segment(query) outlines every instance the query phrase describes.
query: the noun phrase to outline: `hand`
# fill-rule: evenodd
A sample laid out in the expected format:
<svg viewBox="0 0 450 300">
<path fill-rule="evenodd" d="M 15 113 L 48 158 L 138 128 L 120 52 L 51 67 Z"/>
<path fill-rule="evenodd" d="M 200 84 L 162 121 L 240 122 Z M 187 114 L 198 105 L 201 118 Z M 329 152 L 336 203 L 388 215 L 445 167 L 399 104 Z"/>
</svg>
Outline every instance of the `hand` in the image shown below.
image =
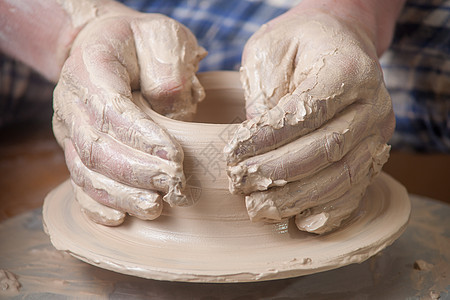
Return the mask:
<svg viewBox="0 0 450 300">
<path fill-rule="evenodd" d="M 195 75 L 200 60 L 206 55 L 206 51 L 197 45 L 196 39 L 188 29 L 175 21 L 164 16 L 155 14 L 141 14 L 123 7 L 110 16 L 99 17 L 90 22 L 78 35 L 63 67 L 59 81 L 54 93 L 54 112 L 53 124 L 55 136 L 64 150 L 76 197 L 83 209 L 94 221 L 108 225 L 118 225 L 123 222 L 126 213 L 142 219 L 153 219 L 159 216 L 162 210 L 162 199 L 171 205 L 182 206 L 192 204 L 182 193 L 185 182 L 182 166 L 183 160 L 183 150 L 176 140 L 156 124 L 132 102 L 132 91 L 140 90 L 154 110 L 171 118 L 188 119 L 195 111 L 197 102 L 203 99 L 204 91 Z"/>
<path fill-rule="evenodd" d="M 358 24 L 318 10 L 297 11 L 283 15 L 263 26 L 248 42 L 244 50 L 241 77 L 245 92 L 248 120 L 243 122 L 225 149 L 231 192 L 245 194 L 248 213 L 252 220 L 278 221 L 295 215 L 298 229 L 320 233 L 328 231 L 338 226 L 357 206 L 372 178 L 378 173 L 388 157 L 389 149 L 386 143 L 392 134 L 395 122 L 390 98 L 385 87 L 374 44 L 369 34 L 362 30 Z"/>
</svg>

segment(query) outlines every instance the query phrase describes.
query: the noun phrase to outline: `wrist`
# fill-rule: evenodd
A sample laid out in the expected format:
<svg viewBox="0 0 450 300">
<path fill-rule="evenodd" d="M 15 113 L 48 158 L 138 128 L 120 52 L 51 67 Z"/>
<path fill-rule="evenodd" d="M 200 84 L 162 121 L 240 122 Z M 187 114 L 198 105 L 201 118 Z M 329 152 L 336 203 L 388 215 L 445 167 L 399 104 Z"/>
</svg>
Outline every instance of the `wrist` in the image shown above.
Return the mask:
<svg viewBox="0 0 450 300">
<path fill-rule="evenodd" d="M 136 13 L 135 11 L 117 2 L 110 0 L 55 0 L 67 16 L 68 24 L 60 33 L 56 49 L 58 49 L 58 53 L 55 53 L 58 63 L 55 68 L 53 77 L 58 80 L 60 72 L 65 61 L 69 55 L 73 45 L 76 39 L 84 28 L 97 20 L 105 17 Z"/>
<path fill-rule="evenodd" d="M 0 20 L 0 51 L 13 58 L 22 61 L 49 80 L 54 82 L 58 80 L 61 69 L 70 52 L 73 42 L 81 30 L 89 23 L 102 16 L 110 14 L 114 15 L 124 11 L 133 11 L 120 4 L 110 0 L 54 0 L 42 1 L 30 0 L 12 1 L 0 0 L 0 10 L 5 13 Z"/>
<path fill-rule="evenodd" d="M 393 35 L 397 18 L 404 4 L 405 0 L 319 0 L 303 0 L 299 5 L 293 8 L 290 12 L 295 13 L 313 11 L 321 11 L 341 19 L 364 31 L 367 36 L 372 42 L 379 57 L 390 45 Z"/>
</svg>

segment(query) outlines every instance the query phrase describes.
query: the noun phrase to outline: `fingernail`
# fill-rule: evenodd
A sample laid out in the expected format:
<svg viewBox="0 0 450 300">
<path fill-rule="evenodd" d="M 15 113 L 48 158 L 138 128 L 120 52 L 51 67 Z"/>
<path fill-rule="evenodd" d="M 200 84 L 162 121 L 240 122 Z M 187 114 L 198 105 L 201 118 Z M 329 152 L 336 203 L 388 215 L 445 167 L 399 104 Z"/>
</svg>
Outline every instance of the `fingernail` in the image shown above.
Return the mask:
<svg viewBox="0 0 450 300">
<path fill-rule="evenodd" d="M 171 207 L 175 206 L 184 207 L 193 205 L 195 203 L 195 199 L 186 197 L 181 191 L 183 189 L 183 185 L 180 181 L 175 184 L 171 185 L 168 192 L 163 198 L 164 201 L 168 203 Z"/>
<path fill-rule="evenodd" d="M 281 215 L 275 203 L 271 200 L 264 199 L 255 195 L 250 195 L 245 198 L 247 211 L 249 216 L 252 221 L 281 221 L 282 219 Z"/>
<path fill-rule="evenodd" d="M 153 220 L 160 216 L 162 212 L 163 206 L 160 195 L 155 192 L 150 192 L 145 195 L 141 195 L 134 197 L 136 199 L 132 199 L 136 208 L 137 215 L 129 212 L 129 214 L 141 219 L 146 220 Z"/>
</svg>

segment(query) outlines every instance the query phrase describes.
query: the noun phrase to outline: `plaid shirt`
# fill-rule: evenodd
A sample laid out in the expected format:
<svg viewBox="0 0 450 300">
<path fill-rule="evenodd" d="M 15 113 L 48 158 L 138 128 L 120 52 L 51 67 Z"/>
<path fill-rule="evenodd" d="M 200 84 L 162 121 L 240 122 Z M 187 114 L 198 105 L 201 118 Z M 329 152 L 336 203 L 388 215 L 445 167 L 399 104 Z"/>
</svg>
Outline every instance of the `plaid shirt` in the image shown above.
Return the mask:
<svg viewBox="0 0 450 300">
<path fill-rule="evenodd" d="M 394 148 L 411 149 L 419 151 L 437 151 L 450 153 L 450 0 L 409 0 L 399 20 L 392 46 L 383 56 L 381 60 L 387 86 L 392 96 L 397 123 L 396 131 L 391 141 Z M 209 54 L 200 64 L 200 71 L 215 70 L 238 70 L 244 45 L 253 33 L 263 24 L 285 12 L 298 1 L 280 0 L 170 0 L 120 0 L 126 5 L 139 11 L 161 13 L 177 20 L 189 28 L 197 38 L 200 45 L 207 49 Z M 21 117 L 16 114 L 22 112 L 20 103 L 28 98 L 38 102 L 51 99 L 51 94 L 45 94 L 52 89 L 41 78 L 18 63 L 0 55 L 0 96 L 0 125 Z M 43 92 L 33 93 L 40 88 Z"/>
<path fill-rule="evenodd" d="M 396 148 L 413 149 L 419 151 L 437 151 L 450 153 L 450 1 L 422 0 L 408 1 L 398 21 L 392 46 L 381 58 L 386 84 L 392 98 L 397 123 L 395 132 L 391 142 Z"/>
</svg>

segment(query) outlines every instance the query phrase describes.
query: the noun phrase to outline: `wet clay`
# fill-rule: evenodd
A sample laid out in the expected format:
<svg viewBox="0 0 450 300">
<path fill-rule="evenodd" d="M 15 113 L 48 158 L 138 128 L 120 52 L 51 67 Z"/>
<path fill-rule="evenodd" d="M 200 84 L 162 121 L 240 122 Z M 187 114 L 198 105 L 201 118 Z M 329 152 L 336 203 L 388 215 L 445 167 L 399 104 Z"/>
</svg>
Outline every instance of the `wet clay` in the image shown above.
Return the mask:
<svg viewBox="0 0 450 300">
<path fill-rule="evenodd" d="M 146 102 L 139 94 L 135 94 L 135 103 L 157 123 L 165 128 L 183 146 L 186 181 L 185 195 L 195 204 L 189 207 L 176 207 L 164 206 L 161 216 L 152 221 L 144 221 L 137 218 L 127 218 L 121 227 L 109 227 L 96 224 L 83 214 L 74 198 L 70 183 L 66 182 L 48 196 L 44 206 L 44 223 L 54 245 L 57 249 L 64 250 L 82 260 L 103 268 L 147 278 L 180 281 L 211 282 L 235 282 L 268 280 L 310 274 L 366 260 L 390 244 L 403 232 L 409 219 L 410 205 L 406 190 L 392 178 L 383 174 L 377 178 L 364 197 L 359 210 L 338 230 L 328 234 L 318 236 L 298 231 L 293 219 L 284 219 L 277 223 L 252 222 L 247 212 L 244 196 L 230 194 L 222 149 L 245 116 L 239 79 L 235 72 L 220 72 L 220 77 L 213 73 L 199 78 L 207 91 L 207 98 L 199 108 L 197 119 L 192 122 L 181 122 L 164 117 L 150 110 Z"/>
<path fill-rule="evenodd" d="M 426 299 L 432 290 L 445 300 L 449 296 L 450 280 L 447 273 L 450 268 L 450 240 L 448 236 L 450 206 L 442 202 L 410 194 L 412 206 L 411 220 L 406 230 L 398 240 L 380 253 L 360 264 L 353 264 L 337 269 L 297 278 L 250 283 L 216 284 L 199 284 L 151 280 L 109 271 L 83 262 L 53 247 L 42 229 L 42 209 L 36 209 L 6 220 L 0 223 L 0 239 L 8 242 L 0 243 L 0 253 L 2 268 L 15 274 L 21 285 L 18 299 L 48 299 L 50 293 L 53 297 L 70 298 L 101 298 L 118 299 L 131 298 L 136 299 L 145 298 L 169 300 L 185 300 L 188 294 L 190 299 L 264 299 L 268 297 L 284 299 L 353 299 L 364 295 L 372 299 Z M 418 270 L 412 265 L 419 259 L 434 265 L 431 271 Z M 0 293 L 0 298 L 8 297 Z M 212 251 L 207 257 L 214 255 Z M 242 252 L 237 258 L 246 253 Z"/>
<path fill-rule="evenodd" d="M 127 218 L 122 226 L 110 227 L 97 224 L 80 211 L 80 207 L 74 199 L 70 183 L 66 182 L 55 190 L 46 198 L 43 213 L 45 226 L 53 245 L 90 264 L 118 272 L 147 278 L 176 281 L 209 282 L 242 282 L 268 280 L 306 275 L 364 261 L 395 241 L 405 229 L 409 218 L 410 205 L 406 190 L 390 177 L 382 173 L 369 188 L 362 201 L 363 207 L 353 219 L 334 232 L 322 235 L 315 235 L 299 231 L 292 220 L 274 224 L 251 222 L 245 215 L 245 207 L 230 209 L 236 203 L 232 200 L 219 204 L 213 205 L 219 200 L 206 191 L 204 195 L 209 203 L 187 213 L 180 212 L 184 208 L 169 209 L 154 221 L 145 221 L 135 218 Z"/>
<path fill-rule="evenodd" d="M 11 296 L 18 293 L 21 286 L 21 285 L 16 276 L 16 275 L 11 272 L 7 270 L 0 269 L 0 296 L 3 295 L 7 295 Z"/>
<path fill-rule="evenodd" d="M 211 72 L 198 75 L 207 92 L 207 100 L 203 102 L 193 122 L 180 122 L 163 117 L 150 109 L 143 98 L 136 94 L 135 103 L 156 122 L 168 131 L 181 145 L 185 154 L 183 168 L 187 180 L 186 195 L 189 203 L 198 203 L 196 209 L 208 205 L 210 199 L 201 200 L 203 194 L 219 200 L 212 205 L 220 205 L 228 213 L 238 212 L 243 220 L 249 217 L 253 221 L 284 222 L 291 216 L 296 215 L 296 224 L 300 230 L 321 234 L 338 228 L 343 220 L 349 217 L 358 206 L 367 186 L 379 173 L 389 154 L 390 147 L 381 143 L 377 137 L 369 138 L 365 143 L 361 143 L 353 152 L 340 162 L 308 179 L 287 184 L 283 181 L 277 184 L 282 186 L 271 190 L 258 192 L 245 196 L 237 194 L 230 194 L 230 173 L 226 173 L 227 165 L 221 149 L 226 149 L 231 138 L 238 128 L 242 128 L 242 122 L 245 118 L 245 110 L 243 106 L 243 91 L 236 72 Z M 290 150 L 282 148 L 273 152 L 281 152 L 280 157 L 286 157 L 286 153 L 301 152 L 302 147 L 294 151 L 295 143 L 286 145 Z M 258 180 L 253 180 L 265 190 L 272 181 L 268 179 L 258 176 Z M 237 203 L 226 207 L 218 201 L 224 202 L 233 201 Z M 191 210 L 183 209 L 180 214 L 190 214 Z M 249 173 L 246 181 L 253 181 Z M 327 189 L 323 189 L 331 182 L 335 182 Z M 207 214 L 207 209 L 202 209 L 202 215 Z M 306 153 L 307 156 L 316 157 L 317 155 Z M 212 211 L 219 209 L 212 206 Z M 256 164 L 255 169 L 261 169 Z"/>
</svg>

